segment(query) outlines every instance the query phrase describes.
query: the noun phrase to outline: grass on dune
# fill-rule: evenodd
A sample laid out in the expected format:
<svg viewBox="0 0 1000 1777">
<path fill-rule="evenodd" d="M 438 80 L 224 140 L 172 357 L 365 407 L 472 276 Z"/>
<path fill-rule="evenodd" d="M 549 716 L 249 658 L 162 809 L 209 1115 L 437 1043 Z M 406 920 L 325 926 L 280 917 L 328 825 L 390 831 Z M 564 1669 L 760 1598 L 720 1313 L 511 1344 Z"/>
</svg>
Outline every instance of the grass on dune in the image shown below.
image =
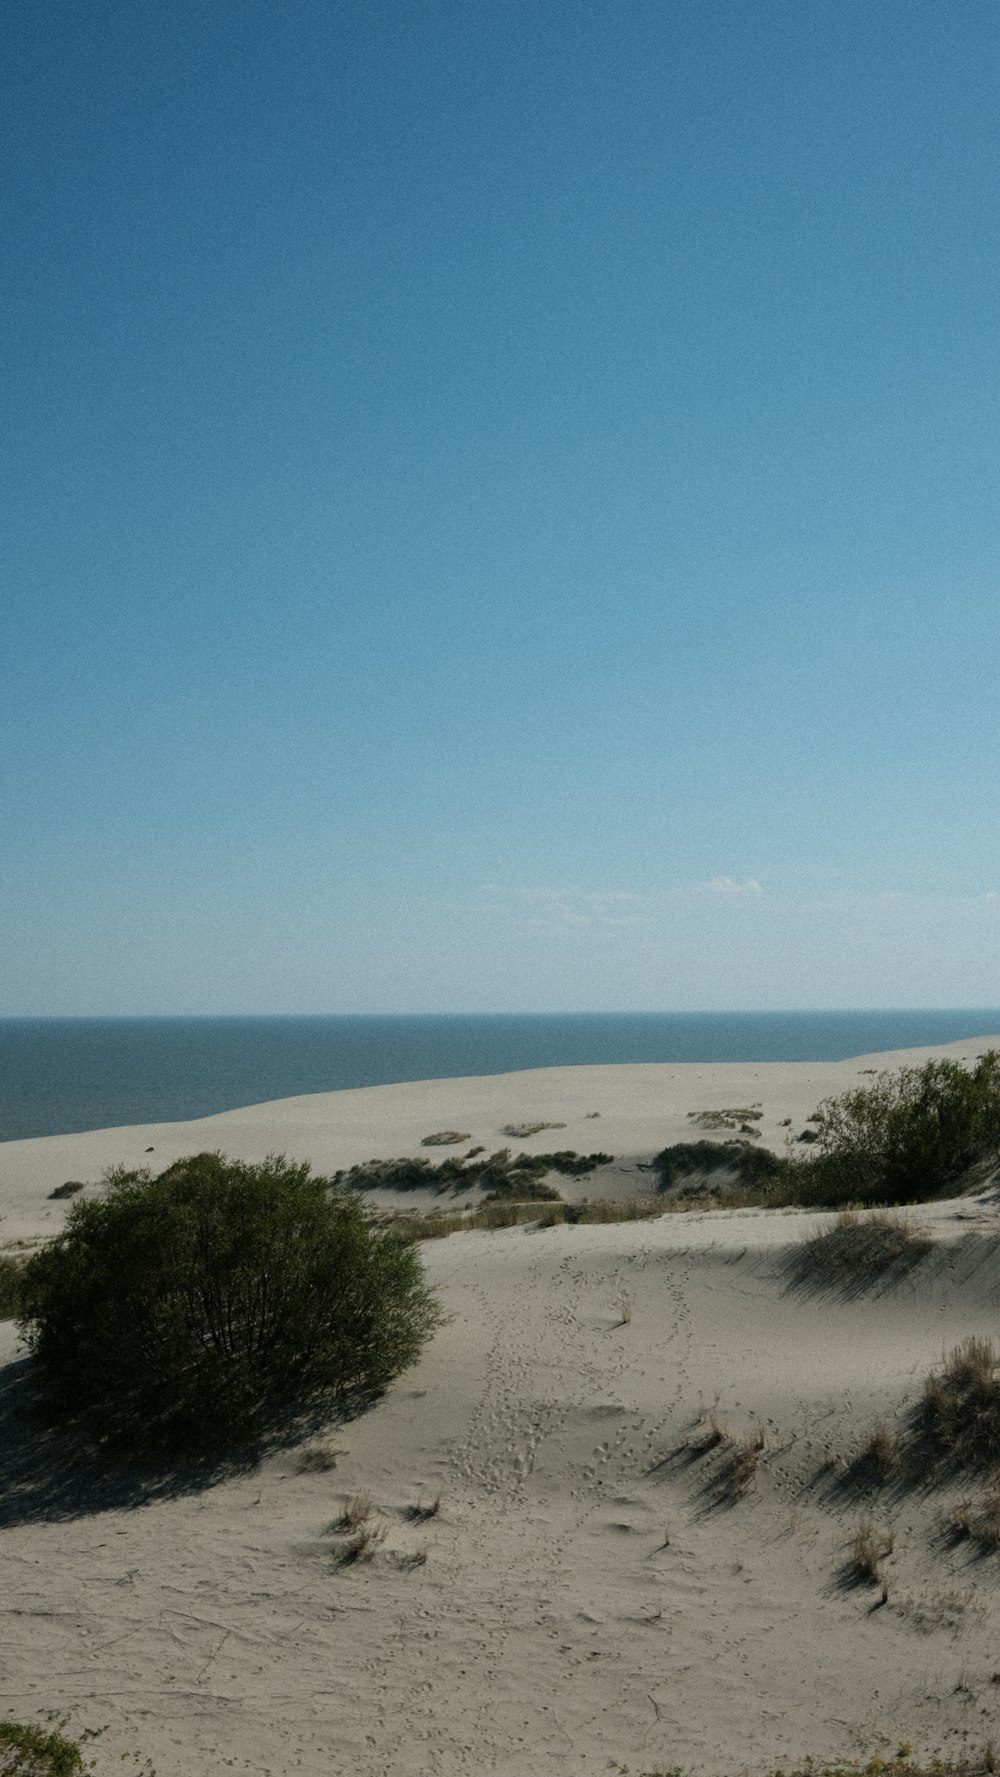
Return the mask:
<svg viewBox="0 0 1000 1777">
<path fill-rule="evenodd" d="M 863 1214 L 849 1208 L 841 1211 L 833 1225 L 808 1238 L 794 1256 L 794 1266 L 801 1282 L 837 1287 L 862 1286 L 878 1278 L 903 1276 L 921 1262 L 934 1247 L 933 1237 L 923 1225 L 897 1211 L 878 1210 Z"/>
<path fill-rule="evenodd" d="M 914 1434 L 933 1461 L 953 1470 L 994 1471 L 1000 1463 L 1000 1353 L 991 1339 L 972 1336 L 967 1338 L 951 1351 L 940 1368 L 929 1375 L 914 1417 Z"/>
</svg>

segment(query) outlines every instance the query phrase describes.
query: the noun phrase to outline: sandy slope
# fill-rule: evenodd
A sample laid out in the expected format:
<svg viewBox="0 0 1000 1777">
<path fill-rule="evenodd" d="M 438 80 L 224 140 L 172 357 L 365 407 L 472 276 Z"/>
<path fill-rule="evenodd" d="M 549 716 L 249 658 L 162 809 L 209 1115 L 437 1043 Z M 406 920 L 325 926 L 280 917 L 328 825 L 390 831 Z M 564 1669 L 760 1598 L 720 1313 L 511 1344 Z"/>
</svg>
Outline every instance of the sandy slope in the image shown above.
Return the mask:
<svg viewBox="0 0 1000 1777">
<path fill-rule="evenodd" d="M 452 1321 L 373 1413 L 332 1433 L 337 1469 L 303 1474 L 292 1451 L 215 1485 L 145 1502 L 138 1484 L 49 1439 L 16 1412 L 23 1374 L 11 1327 L 0 1328 L 0 1614 L 0 1712 L 32 1720 L 43 1707 L 66 1708 L 75 1727 L 108 1727 L 94 1749 L 99 1771 L 122 1770 L 121 1754 L 150 1757 L 160 1777 L 241 1771 L 356 1777 L 604 1772 L 613 1758 L 639 1772 L 676 1765 L 716 1773 L 912 1745 L 954 1752 L 1000 1732 L 1000 1559 L 980 1560 L 937 1534 L 952 1489 L 887 1491 L 868 1500 L 845 1485 L 844 1468 L 877 1415 L 900 1420 L 941 1351 L 966 1333 L 994 1331 L 1000 1290 L 1000 1229 L 992 1200 L 933 1206 L 936 1249 L 907 1283 L 843 1299 L 795 1284 L 788 1253 L 819 1218 L 773 1213 L 671 1216 L 654 1223 L 464 1234 L 423 1249 Z M 451 1123 L 476 1135 L 541 1109 L 601 1109 L 600 1146 L 641 1154 L 674 1135 L 668 1118 L 650 1142 L 648 1069 L 587 1069 L 374 1091 L 397 1100 L 389 1134 L 328 1098 L 232 1114 L 209 1145 L 236 1149 L 236 1131 L 294 1152 L 312 1114 L 329 1147 L 312 1149 L 320 1165 L 366 1153 L 413 1151 L 413 1134 Z M 865 1060 L 789 1078 L 782 1097 L 763 1070 L 701 1069 L 696 1091 L 677 1081 L 676 1118 L 698 1105 L 763 1099 L 775 1121 L 854 1081 Z M 753 1487 L 735 1505 L 718 1501 L 719 1450 L 696 1455 L 698 1414 L 714 1407 L 726 1429 L 762 1428 L 767 1439 Z M 842 1584 L 846 1539 L 867 1507 L 896 1537 L 884 1569 L 889 1594 Z M 40 1229 L 42 1164 L 31 1142 L 0 1149 L 4 1193 L 26 1234 Z M 371 1492 L 387 1537 L 370 1565 L 338 1566 L 341 1496 Z M 55 1173 L 85 1177 L 79 1154 L 98 1154 L 97 1138 L 72 1137 L 60 1148 Z M 408 1513 L 441 1495 L 439 1513 L 415 1523 Z M 180 1137 L 159 1131 L 158 1161 Z"/>
</svg>

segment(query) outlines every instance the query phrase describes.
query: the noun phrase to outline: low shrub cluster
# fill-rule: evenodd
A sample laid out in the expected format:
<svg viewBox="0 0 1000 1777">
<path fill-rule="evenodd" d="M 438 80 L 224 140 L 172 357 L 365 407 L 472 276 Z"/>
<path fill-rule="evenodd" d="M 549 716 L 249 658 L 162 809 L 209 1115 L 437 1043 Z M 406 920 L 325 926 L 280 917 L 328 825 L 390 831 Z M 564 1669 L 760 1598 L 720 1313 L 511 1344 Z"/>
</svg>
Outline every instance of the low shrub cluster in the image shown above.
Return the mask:
<svg viewBox="0 0 1000 1777">
<path fill-rule="evenodd" d="M 663 1149 L 651 1163 L 660 1176 L 659 1190 L 666 1191 L 695 1175 L 712 1178 L 725 1173 L 741 1185 L 754 1188 L 782 1179 L 788 1170 L 787 1162 L 767 1149 L 755 1147 L 746 1141 L 730 1140 L 720 1142 L 704 1139 L 693 1142 L 679 1143 Z"/>
<path fill-rule="evenodd" d="M 474 1154 L 450 1157 L 437 1164 L 422 1157 L 374 1160 L 334 1174 L 334 1182 L 359 1192 L 383 1187 L 398 1191 L 432 1189 L 440 1194 L 479 1189 L 491 1200 L 544 1201 L 558 1200 L 558 1192 L 544 1181 L 550 1172 L 579 1178 L 612 1161 L 610 1154 L 598 1153 L 583 1155 L 567 1149 L 533 1156 L 523 1152 L 513 1156 L 507 1147 L 488 1155 Z"/>
<path fill-rule="evenodd" d="M 73 1202 L 63 1233 L 29 1259 L 22 1275 L 21 1328 L 58 1414 L 82 1417 L 99 1440 L 120 1445 L 203 1451 L 243 1444 L 309 1413 L 338 1411 L 377 1392 L 415 1359 L 440 1317 L 414 1249 L 374 1223 L 352 1192 L 276 1155 L 255 1166 L 210 1153 L 181 1160 L 154 1179 L 148 1170 L 111 1172 L 101 1197 Z"/>
</svg>

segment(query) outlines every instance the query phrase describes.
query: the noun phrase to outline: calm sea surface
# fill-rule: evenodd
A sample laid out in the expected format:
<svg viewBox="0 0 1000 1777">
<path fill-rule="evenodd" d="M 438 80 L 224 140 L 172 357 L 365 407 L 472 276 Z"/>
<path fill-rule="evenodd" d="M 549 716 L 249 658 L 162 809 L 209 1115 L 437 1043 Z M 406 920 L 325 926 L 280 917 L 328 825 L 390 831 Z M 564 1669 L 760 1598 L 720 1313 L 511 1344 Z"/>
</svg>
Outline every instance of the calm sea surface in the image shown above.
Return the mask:
<svg viewBox="0 0 1000 1777">
<path fill-rule="evenodd" d="M 875 1051 L 946 1042 L 1000 1032 L 1000 1009 L 922 1011 L 774 1013 L 242 1017 L 0 1020 L 0 1141 L 128 1124 L 184 1120 L 287 1096 L 398 1081 L 467 1076 L 557 1065 L 640 1062 L 832 1060 Z"/>
</svg>

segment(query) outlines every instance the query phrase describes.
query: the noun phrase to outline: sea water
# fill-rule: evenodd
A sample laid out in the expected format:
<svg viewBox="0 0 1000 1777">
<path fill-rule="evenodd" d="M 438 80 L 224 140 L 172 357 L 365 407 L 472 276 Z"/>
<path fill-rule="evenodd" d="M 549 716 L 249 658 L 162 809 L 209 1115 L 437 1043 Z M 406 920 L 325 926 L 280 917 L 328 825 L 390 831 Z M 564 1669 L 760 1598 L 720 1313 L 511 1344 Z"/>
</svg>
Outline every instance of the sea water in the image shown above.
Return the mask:
<svg viewBox="0 0 1000 1777">
<path fill-rule="evenodd" d="M 26 1019 L 0 1020 L 0 1141 L 130 1124 L 189 1119 L 278 1098 L 397 1081 L 469 1076 L 551 1066 L 642 1062 L 801 1061 L 835 1060 L 882 1050 L 943 1043 L 1000 1032 L 1000 1009 L 920 1011 L 594 1014 L 313 1016 Z"/>
</svg>

